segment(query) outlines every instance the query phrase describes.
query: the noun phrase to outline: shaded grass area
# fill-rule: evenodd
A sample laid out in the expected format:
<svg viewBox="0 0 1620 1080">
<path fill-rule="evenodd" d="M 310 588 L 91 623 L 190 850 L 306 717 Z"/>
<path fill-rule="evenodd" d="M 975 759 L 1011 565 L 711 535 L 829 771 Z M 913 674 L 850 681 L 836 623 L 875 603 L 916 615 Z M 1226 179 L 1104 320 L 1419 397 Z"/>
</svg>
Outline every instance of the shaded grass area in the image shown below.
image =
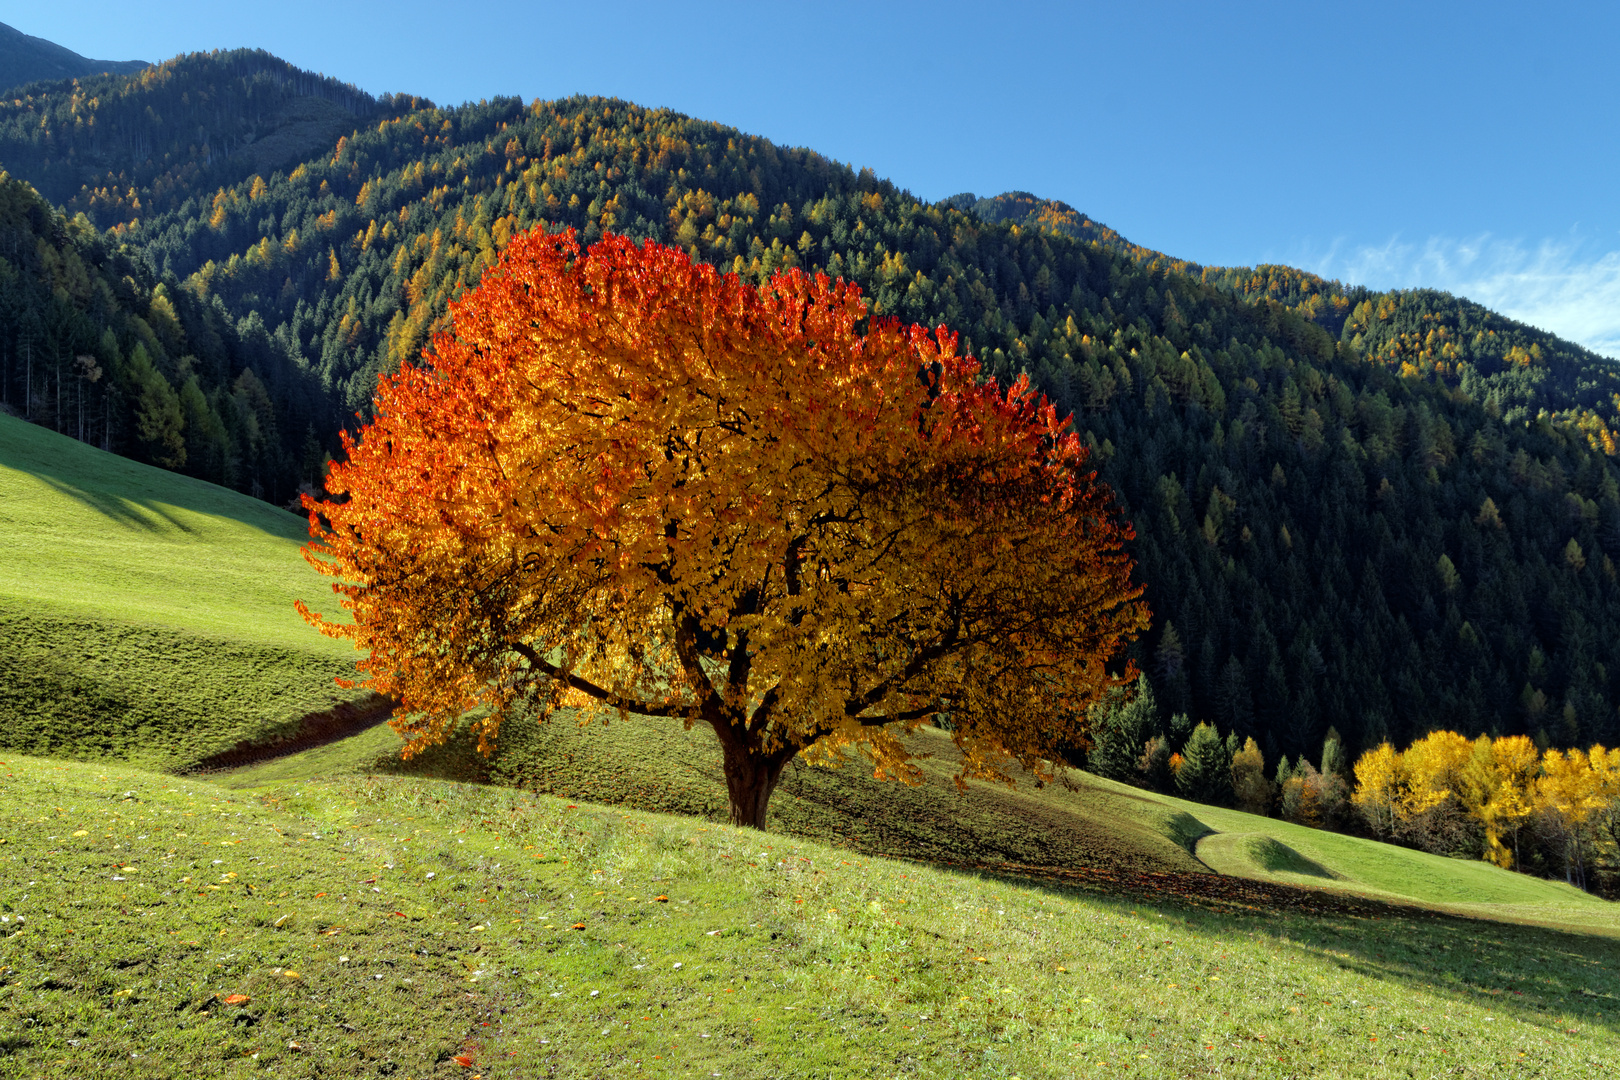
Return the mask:
<svg viewBox="0 0 1620 1080">
<path fill-rule="evenodd" d="M 1038 1077 L 1123 1071 L 1136 1076 L 1599 1076 L 1619 1049 L 1620 943 L 1601 937 L 1448 918 L 1301 918 L 1279 911 L 1258 918 L 980 877 L 707 822 L 407 776 L 293 780 L 251 793 L 118 767 L 6 758 L 0 797 L 0 1075 L 211 1076 L 463 1076 Z"/>
<path fill-rule="evenodd" d="M 277 737 L 305 715 L 354 696 L 335 687 L 333 677 L 352 671 L 352 650 L 309 630 L 291 607 L 296 596 L 319 598 L 326 589 L 298 554 L 305 527 L 297 516 L 228 490 L 107 454 L 11 417 L 0 416 L 0 748 L 69 757 L 123 757 L 153 765 L 178 766 L 246 740 Z"/>
<path fill-rule="evenodd" d="M 838 770 L 792 767 L 772 804 L 770 830 L 855 851 L 984 869 L 1003 866 L 1013 874 L 1039 874 L 1043 867 L 1078 882 L 1083 875 L 1100 889 L 1139 894 L 1159 887 L 1151 875 L 1218 872 L 1258 881 L 1450 910 L 1463 914 L 1554 925 L 1620 935 L 1620 912 L 1615 905 L 1565 885 L 1503 871 L 1489 864 L 1454 860 L 1171 798 L 1070 770 L 1066 783 L 1039 788 L 1026 781 L 1013 790 L 974 782 L 960 795 L 950 780 L 956 758 L 946 734 L 923 728 L 911 740 L 914 751 L 925 754 L 926 784 L 915 788 L 873 780 L 854 762 Z M 708 730 L 642 718 L 583 726 L 567 713 L 546 724 L 509 722 L 491 759 L 480 758 L 466 732 L 409 762 L 397 761 L 398 738 L 385 728 L 302 760 L 295 758 L 221 777 L 221 783 L 245 787 L 355 770 L 493 784 L 641 809 L 686 814 L 717 822 L 725 820 L 725 791 L 718 747 Z M 1177 891 L 1195 893 L 1197 882 L 1176 882 Z M 1232 891 L 1210 886 L 1211 895 Z"/>
<path fill-rule="evenodd" d="M 769 829 L 855 850 L 935 862 L 1004 862 L 1113 869 L 1186 871 L 1206 869 L 1190 854 L 1189 826 L 1177 810 L 1122 792 L 1021 782 L 1014 789 L 974 782 L 961 794 L 952 781 L 958 756 L 946 734 L 928 727 L 911 736 L 910 748 L 919 755 L 926 782 L 916 787 L 877 781 L 856 760 L 834 770 L 792 763 L 771 803 Z M 707 726 L 684 729 L 676 722 L 639 718 L 582 725 L 574 713 L 561 713 L 546 724 L 513 720 L 502 728 L 495 756 L 485 761 L 466 732 L 406 763 L 392 757 L 398 741 L 384 750 L 374 767 L 401 774 L 493 784 L 635 808 L 726 820 L 727 804 L 719 744 Z"/>
<path fill-rule="evenodd" d="M 0 748 L 33 754 L 75 758 L 110 757 L 162 767 L 179 767 L 247 741 L 271 740 L 297 730 L 304 713 L 326 708 L 350 696 L 332 683 L 333 658 L 294 649 L 198 635 L 164 628 L 54 616 L 0 601 Z"/>
<path fill-rule="evenodd" d="M 1294 884 L 1321 884 L 1320 870 L 1333 875 L 1336 886 L 1371 895 L 1507 917 L 1539 908 L 1540 915 L 1582 925 L 1620 927 L 1620 911 L 1614 904 L 1560 882 L 1504 870 L 1483 861 L 1450 858 L 1219 808 L 1182 804 L 1194 809 L 1215 833 L 1197 844 L 1198 855 L 1216 871 Z M 1265 840 L 1294 853 L 1279 857 Z"/>
</svg>

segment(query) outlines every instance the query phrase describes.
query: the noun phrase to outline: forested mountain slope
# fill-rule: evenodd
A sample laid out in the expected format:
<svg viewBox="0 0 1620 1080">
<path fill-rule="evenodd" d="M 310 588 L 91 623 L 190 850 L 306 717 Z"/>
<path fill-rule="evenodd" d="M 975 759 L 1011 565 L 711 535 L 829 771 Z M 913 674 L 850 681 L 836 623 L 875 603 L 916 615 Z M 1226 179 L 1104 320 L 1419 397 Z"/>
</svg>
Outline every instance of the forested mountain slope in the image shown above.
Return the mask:
<svg viewBox="0 0 1620 1080">
<path fill-rule="evenodd" d="M 137 72 L 149 65 L 144 61 L 106 61 L 89 59 L 49 41 L 25 34 L 8 25 L 0 24 L 0 91 L 39 81 L 69 79 L 103 73 L 119 75 Z"/>
<path fill-rule="evenodd" d="M 1586 744 L 1620 735 L 1620 475 L 1613 458 L 1612 364 L 1574 346 L 1438 293 L 1368 294 L 1283 267 L 1211 270 L 1140 249 L 1072 210 L 1022 197 L 927 204 L 868 173 L 707 122 L 608 99 L 523 103 L 513 98 L 371 119 L 297 167 L 217 187 L 176 186 L 166 209 L 114 228 L 109 240 L 148 264 L 165 291 L 280 356 L 284 371 L 309 374 L 319 416 L 301 420 L 273 393 L 283 491 L 301 478 L 337 425 L 367 404 L 377 373 L 416 358 L 456 293 L 475 283 L 513 233 L 536 226 L 657 238 L 754 281 L 795 265 L 858 281 L 878 313 L 955 328 L 998 377 L 1025 370 L 1068 411 L 1138 526 L 1137 555 L 1156 623 L 1138 652 L 1168 706 L 1261 738 L 1271 753 L 1313 751 L 1331 724 L 1354 750 L 1388 736 L 1400 743 L 1431 728 L 1543 733 L 1553 743 Z M 232 359 L 203 398 L 236 377 Z"/>
<path fill-rule="evenodd" d="M 317 431 L 330 428 L 330 407 L 300 359 L 267 334 L 256 315 L 237 320 L 220 304 L 154 279 L 143 259 L 99 234 L 81 217 L 66 219 L 26 184 L 0 172 L 0 408 L 104 449 L 233 487 L 278 503 L 291 499 L 298 483 L 318 479 L 323 453 Z"/>
<path fill-rule="evenodd" d="M 1351 342 L 1363 357 L 1389 365 L 1409 376 L 1434 379 L 1465 390 L 1470 397 L 1516 421 L 1529 421 L 1546 409 L 1557 422 L 1576 424 L 1595 446 L 1614 456 L 1615 427 L 1620 427 L 1620 365 L 1551 334 L 1504 317 L 1466 299 L 1423 288 L 1379 293 L 1285 266 L 1205 267 L 1137 245 L 1064 203 L 1014 191 L 988 199 L 963 193 L 944 202 L 988 221 L 1040 229 L 1101 244 L 1144 264 L 1199 280 L 1245 299 L 1277 301 Z"/>
<path fill-rule="evenodd" d="M 82 76 L 20 87 L 0 102 L 0 166 L 27 180 L 70 214 L 82 212 L 100 229 L 177 207 L 193 194 L 281 168 L 289 169 L 305 158 L 328 150 L 339 137 L 382 116 L 427 103 L 394 96 L 374 97 L 352 86 L 297 68 L 259 49 L 184 55 L 130 75 L 75 73 Z"/>
</svg>

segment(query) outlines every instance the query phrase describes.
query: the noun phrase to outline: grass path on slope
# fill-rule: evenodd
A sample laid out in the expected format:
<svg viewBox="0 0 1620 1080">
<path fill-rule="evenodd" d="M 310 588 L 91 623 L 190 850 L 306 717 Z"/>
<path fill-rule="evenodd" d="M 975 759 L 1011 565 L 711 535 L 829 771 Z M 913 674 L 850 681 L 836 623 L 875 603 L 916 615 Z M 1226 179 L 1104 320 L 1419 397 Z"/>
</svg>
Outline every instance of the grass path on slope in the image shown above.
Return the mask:
<svg viewBox="0 0 1620 1080">
<path fill-rule="evenodd" d="M 8 758 L 0 768 L 0 1077 L 95 1074 L 99 1077 L 310 1075 L 491 1078 L 541 1076 L 1044 1077 L 1108 1072 L 1147 1077 L 1239 1076 L 1596 1075 L 1619 1053 L 1620 942 L 1582 935 L 1445 918 L 1353 919 L 1252 918 L 1129 902 L 936 870 L 706 822 L 410 777 L 295 782 L 253 795 L 131 769 Z"/>
<path fill-rule="evenodd" d="M 120 458 L 13 418 L 0 415 L 0 747 L 66 756 L 119 756 L 153 764 L 181 764 L 248 739 L 273 735 L 348 695 L 332 685 L 332 677 L 352 671 L 352 649 L 310 631 L 292 608 L 294 597 L 321 599 L 330 594 L 298 554 L 305 527 L 297 516 L 223 488 Z"/>
</svg>

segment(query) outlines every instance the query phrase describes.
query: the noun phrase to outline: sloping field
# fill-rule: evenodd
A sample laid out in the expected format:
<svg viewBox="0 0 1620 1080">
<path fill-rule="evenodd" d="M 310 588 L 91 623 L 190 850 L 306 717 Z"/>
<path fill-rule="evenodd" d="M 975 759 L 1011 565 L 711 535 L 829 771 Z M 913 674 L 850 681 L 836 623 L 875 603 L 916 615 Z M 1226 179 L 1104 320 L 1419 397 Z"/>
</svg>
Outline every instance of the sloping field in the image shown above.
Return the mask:
<svg viewBox="0 0 1620 1080">
<path fill-rule="evenodd" d="M 1290 907 L 1210 909 L 1169 896 L 1125 899 L 870 856 L 804 839 L 736 830 L 702 821 L 410 776 L 287 781 L 253 794 L 117 766 L 3 757 L 0 782 L 0 1077 L 340 1076 L 345 1077 L 1029 1077 L 1090 1076 L 1603 1076 L 1619 1052 L 1620 943 L 1608 937 L 1395 910 L 1305 916 Z"/>
<path fill-rule="evenodd" d="M 250 738 L 267 738 L 295 727 L 301 717 L 350 696 L 333 685 L 333 677 L 352 670 L 348 646 L 314 635 L 291 608 L 295 596 L 324 601 L 328 593 L 297 552 L 306 528 L 299 517 L 228 490 L 121 458 L 0 414 L 0 748 L 62 756 L 113 756 L 156 765 L 181 766 Z"/>
<path fill-rule="evenodd" d="M 1211 873 L 1276 885 L 1283 891 L 1303 889 L 1501 920 L 1533 922 L 1620 935 L 1620 908 L 1565 884 L 1505 871 L 1484 862 L 1451 859 L 1154 794 L 1069 769 L 1064 783 L 1039 787 L 1026 780 L 1013 789 L 974 782 L 960 795 L 951 781 L 956 756 L 947 734 L 927 727 L 911 737 L 928 779 L 918 788 L 876 781 L 856 762 L 837 770 L 792 766 L 772 803 L 769 827 L 774 832 L 854 851 L 992 872 L 1065 879 L 1078 886 L 1137 893 L 1165 888 L 1221 900 L 1232 892 Z M 709 731 L 648 718 L 583 726 L 564 714 L 545 726 L 514 721 L 503 729 L 495 756 L 487 761 L 476 755 L 470 739 L 457 739 L 404 764 L 395 758 L 399 741 L 386 727 L 312 753 L 222 775 L 218 782 L 243 789 L 347 772 L 366 771 L 508 786 L 565 798 L 724 821 L 726 806 L 718 746 Z"/>
</svg>

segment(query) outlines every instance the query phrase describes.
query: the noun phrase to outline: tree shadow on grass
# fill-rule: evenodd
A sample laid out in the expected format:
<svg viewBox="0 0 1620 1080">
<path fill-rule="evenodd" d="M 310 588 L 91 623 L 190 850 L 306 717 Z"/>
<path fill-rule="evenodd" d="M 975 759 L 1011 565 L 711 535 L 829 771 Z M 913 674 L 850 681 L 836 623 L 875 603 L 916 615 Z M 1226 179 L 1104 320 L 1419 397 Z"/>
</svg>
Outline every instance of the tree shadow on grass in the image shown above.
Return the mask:
<svg viewBox="0 0 1620 1080">
<path fill-rule="evenodd" d="M 1620 935 L 1477 918 L 1335 892 L 1211 874 L 1094 875 L 1092 880 L 1055 881 L 1044 868 L 981 868 L 956 870 L 1049 894 L 1076 896 L 1135 912 L 1165 915 L 1213 943 L 1236 938 L 1269 938 L 1276 949 L 1304 951 L 1348 972 L 1447 1002 L 1467 1005 L 1563 1034 L 1574 1034 L 1569 1022 L 1620 1029 Z"/>
<path fill-rule="evenodd" d="M 0 415 L 0 465 L 33 476 L 56 492 L 127 528 L 156 533 L 171 529 L 190 534 L 194 529 L 168 512 L 172 508 L 229 519 L 275 535 L 301 541 L 304 535 L 296 515 L 250 497 L 190 476 L 172 473 L 106 452 L 16 418 Z"/>
<path fill-rule="evenodd" d="M 1302 949 L 1349 971 L 1423 991 L 1435 999 L 1479 1004 L 1548 1028 L 1556 1018 L 1615 1027 L 1620 990 L 1620 938 L 1450 914 L 1346 893 L 1204 872 L 1176 841 L 1208 831 L 1196 818 L 1170 823 L 1177 837 L 1165 835 L 1163 820 L 1141 828 L 1120 818 L 1086 819 L 1083 801 L 1065 813 L 1053 791 L 1045 812 L 1024 783 L 1015 791 L 973 784 L 965 797 L 936 777 L 919 789 L 876 783 L 856 769 L 831 770 L 806 767 L 790 770 L 771 805 L 770 831 L 877 856 L 907 860 L 965 876 L 991 877 L 1039 890 L 1174 916 L 1212 942 L 1235 935 L 1267 935 L 1282 949 Z M 516 787 L 571 799 L 725 821 L 725 789 L 713 733 L 654 720 L 613 721 L 603 730 L 582 729 L 573 714 L 560 713 L 547 724 L 509 723 L 493 758 L 480 758 L 466 732 L 408 762 L 381 762 L 386 771 Z M 1311 862 L 1290 849 L 1259 854 L 1282 869 L 1308 873 Z M 1100 810 L 1116 812 L 1123 803 L 1112 799 Z M 1060 796 L 1083 800 L 1096 794 L 1084 791 Z"/>
<path fill-rule="evenodd" d="M 160 505 L 148 502 L 140 502 L 94 489 L 76 486 L 51 476 L 35 473 L 35 478 L 61 496 L 78 502 L 118 524 L 130 529 L 159 534 L 172 530 L 190 534 L 193 530 L 162 509 Z"/>
</svg>

